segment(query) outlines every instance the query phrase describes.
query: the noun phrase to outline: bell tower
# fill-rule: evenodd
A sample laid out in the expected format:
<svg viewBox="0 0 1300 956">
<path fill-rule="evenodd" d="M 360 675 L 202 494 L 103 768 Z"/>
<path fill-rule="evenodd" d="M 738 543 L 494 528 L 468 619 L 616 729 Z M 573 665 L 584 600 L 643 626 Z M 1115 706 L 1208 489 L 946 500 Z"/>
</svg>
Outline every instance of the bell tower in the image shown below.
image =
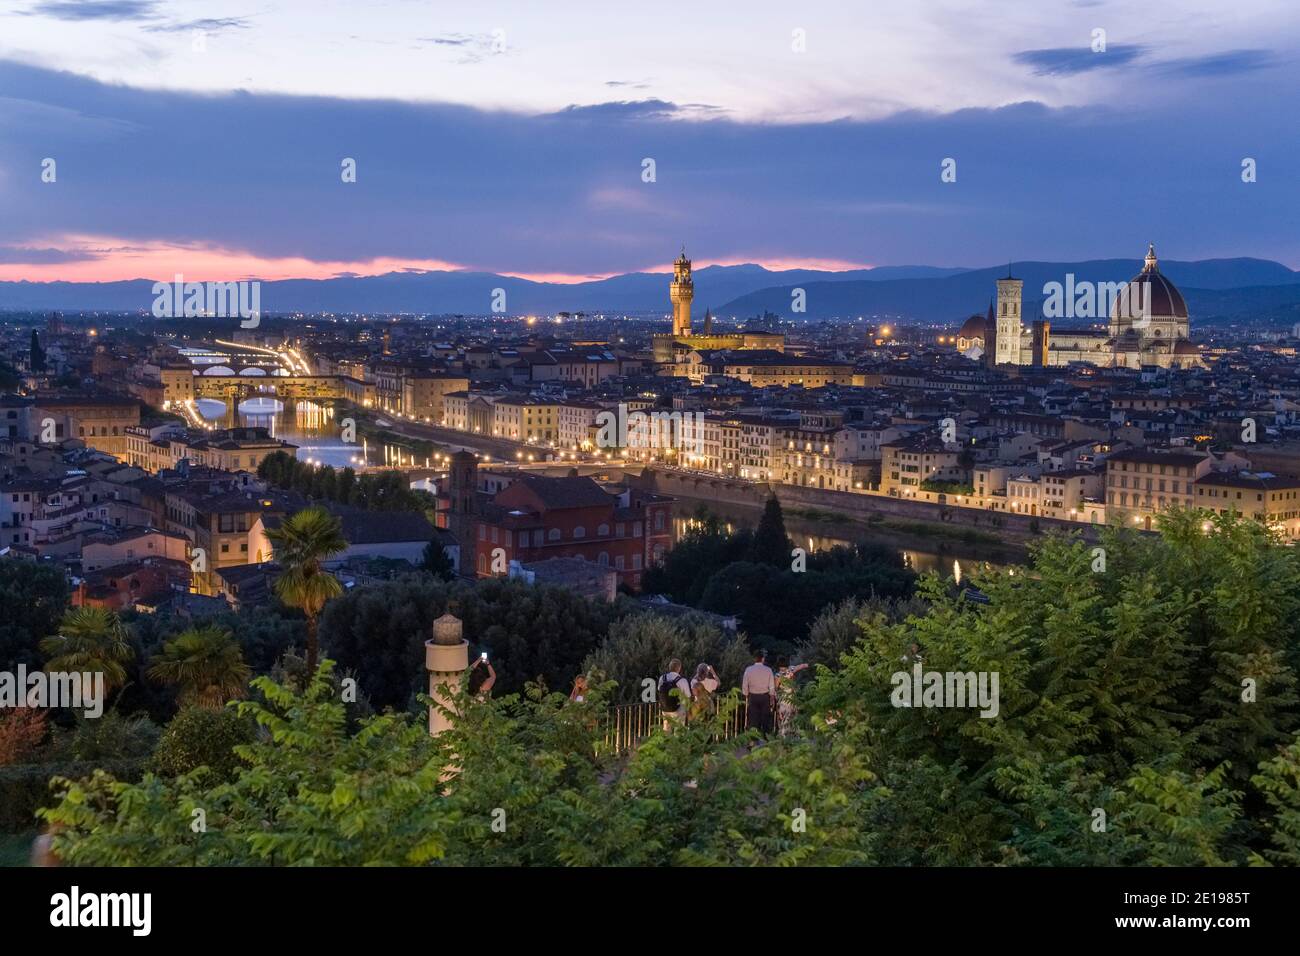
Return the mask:
<svg viewBox="0 0 1300 956">
<path fill-rule="evenodd" d="M 672 334 L 678 336 L 688 336 L 692 334 L 691 321 L 691 306 L 694 292 L 690 260 L 686 258 L 684 248 L 674 264 L 673 277 L 670 287 L 670 296 L 673 312 Z"/>
<path fill-rule="evenodd" d="M 1023 330 L 1021 311 L 1023 292 L 1023 280 L 1014 278 L 1009 275 L 1005 278 L 997 280 L 997 292 L 995 318 L 996 324 L 996 364 L 1020 364 L 1021 339 Z"/>
<path fill-rule="evenodd" d="M 447 527 L 456 538 L 459 549 L 459 572 L 461 576 L 473 578 L 477 573 L 476 562 L 478 521 L 477 492 L 477 459 L 471 452 L 461 451 L 453 454 L 450 461 L 447 484 L 449 502 L 446 517 Z"/>
</svg>

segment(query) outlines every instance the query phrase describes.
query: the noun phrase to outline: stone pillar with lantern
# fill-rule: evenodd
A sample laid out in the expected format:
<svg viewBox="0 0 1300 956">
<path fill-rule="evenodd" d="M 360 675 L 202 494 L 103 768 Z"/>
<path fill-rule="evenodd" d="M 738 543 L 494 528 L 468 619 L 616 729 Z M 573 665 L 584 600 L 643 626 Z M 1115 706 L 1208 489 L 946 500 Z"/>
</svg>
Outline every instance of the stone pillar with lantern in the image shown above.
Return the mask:
<svg viewBox="0 0 1300 956">
<path fill-rule="evenodd" d="M 450 613 L 445 613 L 433 623 L 433 638 L 425 642 L 426 656 L 426 668 L 429 673 L 429 696 L 449 708 L 454 708 L 455 699 L 459 692 L 462 679 L 469 665 L 468 641 L 463 638 L 463 625 L 461 620 Z M 429 707 L 429 733 L 435 736 L 450 728 L 453 722 L 451 716 L 434 706 Z"/>
</svg>

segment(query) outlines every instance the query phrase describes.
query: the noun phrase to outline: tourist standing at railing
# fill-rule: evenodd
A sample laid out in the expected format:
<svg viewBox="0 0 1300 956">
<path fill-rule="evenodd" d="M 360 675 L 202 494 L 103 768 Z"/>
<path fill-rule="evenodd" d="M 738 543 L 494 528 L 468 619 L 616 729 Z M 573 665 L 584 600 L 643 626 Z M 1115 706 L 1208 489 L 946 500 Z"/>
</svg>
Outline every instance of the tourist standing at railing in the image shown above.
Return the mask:
<svg viewBox="0 0 1300 956">
<path fill-rule="evenodd" d="M 774 672 L 765 664 L 766 650 L 758 649 L 754 655 L 754 663 L 745 669 L 742 679 L 741 691 L 746 703 L 746 727 L 759 730 L 764 736 L 771 732 L 776 693 L 776 682 Z"/>
<path fill-rule="evenodd" d="M 713 696 L 720 684 L 715 671 L 709 664 L 703 662 L 698 665 L 695 674 L 690 683 L 693 700 L 690 715 L 692 720 L 709 715 L 713 712 Z"/>
<path fill-rule="evenodd" d="M 658 699 L 663 718 L 664 731 L 671 731 L 673 727 L 684 725 L 692 696 L 690 681 L 682 674 L 683 667 L 681 661 L 674 658 L 669 662 L 668 671 L 660 678 L 658 688 Z"/>
<path fill-rule="evenodd" d="M 777 685 L 777 723 L 779 735 L 783 737 L 790 735 L 796 711 L 795 698 L 795 676 L 810 665 L 804 663 L 791 666 L 785 656 L 778 656 L 777 661 L 776 681 Z"/>
</svg>

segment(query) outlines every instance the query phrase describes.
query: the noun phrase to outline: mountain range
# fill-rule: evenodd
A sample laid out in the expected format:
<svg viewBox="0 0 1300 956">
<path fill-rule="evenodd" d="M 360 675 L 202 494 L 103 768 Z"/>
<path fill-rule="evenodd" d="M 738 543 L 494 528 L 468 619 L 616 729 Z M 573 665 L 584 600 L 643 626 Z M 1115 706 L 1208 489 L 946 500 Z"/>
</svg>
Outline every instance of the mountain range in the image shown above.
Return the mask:
<svg viewBox="0 0 1300 956">
<path fill-rule="evenodd" d="M 719 311 L 725 315 L 752 315 L 768 311 L 788 316 L 796 287 L 804 289 L 805 315 L 811 319 L 859 317 L 948 323 L 985 310 L 996 292 L 996 280 L 1010 274 L 1024 281 L 1025 317 L 1037 315 L 1048 283 L 1066 284 L 1066 275 L 1073 275 L 1076 286 L 1083 282 L 1124 282 L 1139 273 L 1142 263 L 1123 258 L 1066 263 L 1022 261 L 999 267 L 967 270 L 947 277 L 902 278 L 871 282 L 854 279 L 793 283 L 757 290 L 727 302 Z M 1281 316 L 1300 311 L 1300 273 L 1271 260 L 1240 258 L 1185 262 L 1160 260 L 1160 272 L 1180 289 L 1194 320 Z"/>
<path fill-rule="evenodd" d="M 1079 281 L 1120 282 L 1132 277 L 1142 268 L 1137 260 L 1108 259 L 1063 263 L 1017 261 L 1004 266 L 971 269 L 924 266 L 890 266 L 837 272 L 803 269 L 773 271 L 754 264 L 704 267 L 695 271 L 694 314 L 702 316 L 707 306 L 720 316 L 744 318 L 769 311 L 783 316 L 816 319 L 859 316 L 948 323 L 982 311 L 995 291 L 995 280 L 1010 273 L 1025 281 L 1026 315 L 1047 282 L 1064 282 L 1068 272 Z M 507 314 L 571 312 L 668 312 L 669 273 L 631 273 L 573 284 L 540 282 L 491 273 L 411 271 L 380 275 L 263 281 L 260 301 L 264 312 L 348 312 L 440 314 L 488 314 L 495 289 L 504 289 Z M 1300 273 L 1272 260 L 1236 258 L 1193 261 L 1161 260 L 1160 270 L 1183 291 L 1193 318 L 1300 311 Z M 139 279 L 105 283 L 0 281 L 0 310 L 149 311 L 153 302 L 153 280 Z M 803 288 L 806 312 L 792 313 L 793 292 Z"/>
</svg>

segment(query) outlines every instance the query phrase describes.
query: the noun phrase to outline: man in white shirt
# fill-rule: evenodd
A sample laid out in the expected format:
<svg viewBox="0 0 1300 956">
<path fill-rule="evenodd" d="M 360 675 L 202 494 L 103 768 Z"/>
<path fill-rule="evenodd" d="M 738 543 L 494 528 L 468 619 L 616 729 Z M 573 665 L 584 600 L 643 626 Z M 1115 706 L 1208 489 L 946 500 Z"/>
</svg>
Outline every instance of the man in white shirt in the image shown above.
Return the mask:
<svg viewBox="0 0 1300 956">
<path fill-rule="evenodd" d="M 746 728 L 756 728 L 764 735 L 770 734 L 775 706 L 776 682 L 774 673 L 765 663 L 766 650 L 758 649 L 754 655 L 754 663 L 744 670 L 740 689 L 746 702 Z"/>
<path fill-rule="evenodd" d="M 660 678 L 658 690 L 664 730 L 669 732 L 675 726 L 684 724 L 692 697 L 689 680 L 682 674 L 682 662 L 678 659 L 672 659 L 669 663 L 668 672 Z"/>
</svg>

